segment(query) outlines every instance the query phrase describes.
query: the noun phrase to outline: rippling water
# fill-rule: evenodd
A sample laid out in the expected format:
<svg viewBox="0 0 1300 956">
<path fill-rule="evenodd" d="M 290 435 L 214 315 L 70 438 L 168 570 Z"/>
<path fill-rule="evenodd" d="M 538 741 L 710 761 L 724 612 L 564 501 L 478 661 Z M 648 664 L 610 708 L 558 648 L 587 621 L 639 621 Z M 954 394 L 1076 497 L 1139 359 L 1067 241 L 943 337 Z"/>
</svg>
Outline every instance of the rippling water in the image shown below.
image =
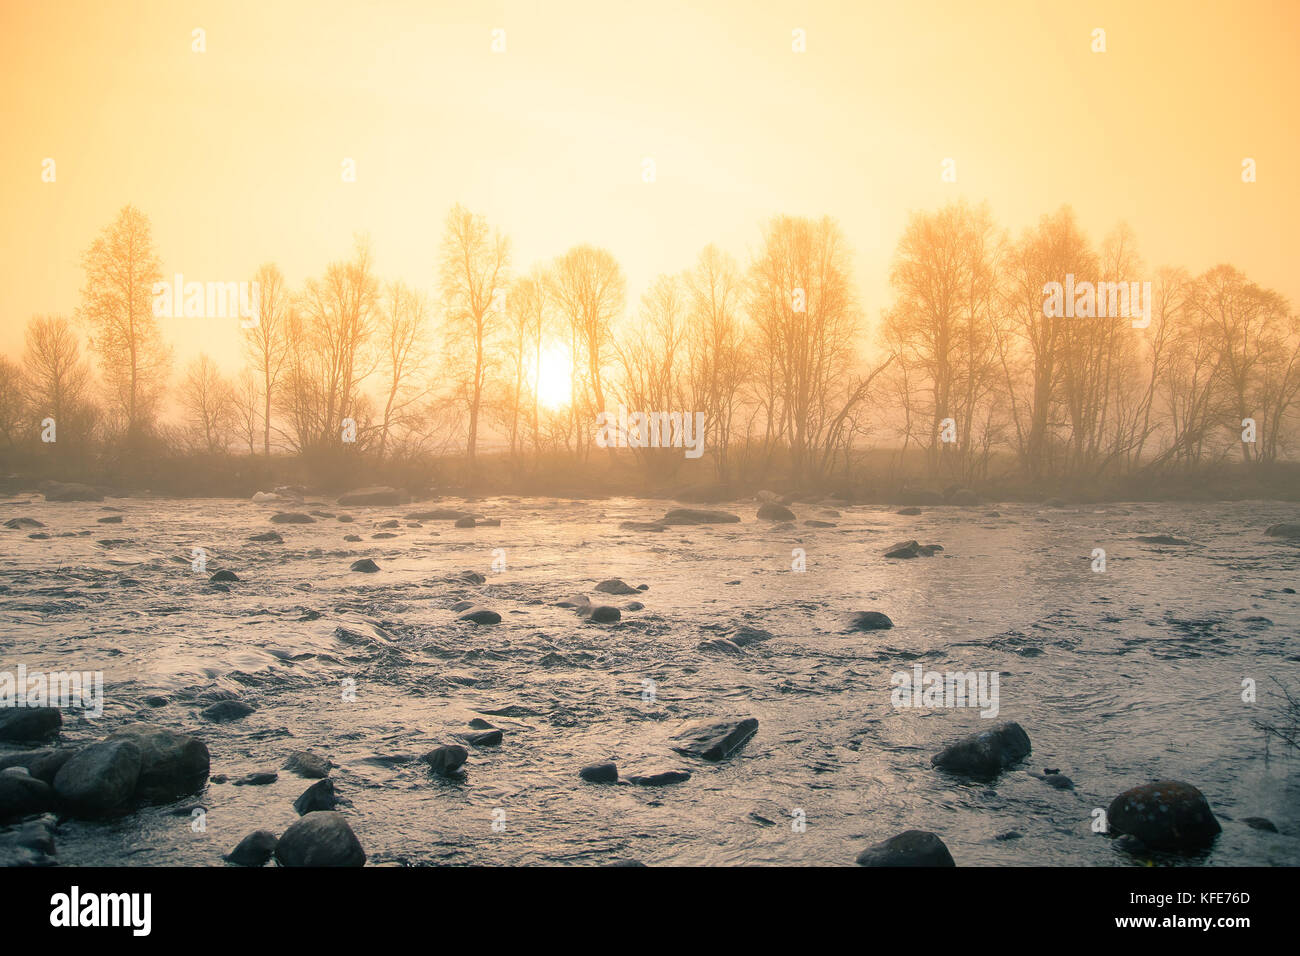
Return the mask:
<svg viewBox="0 0 1300 956">
<path fill-rule="evenodd" d="M 858 849 L 912 827 L 938 832 L 959 864 L 1142 864 L 1090 830 L 1091 814 L 1125 788 L 1157 778 L 1185 779 L 1202 789 L 1225 827 L 1212 850 L 1190 863 L 1300 864 L 1300 790 L 1296 760 L 1266 748 L 1253 724 L 1278 697 L 1272 678 L 1300 687 L 1300 597 L 1300 549 L 1262 534 L 1269 523 L 1298 520 L 1295 505 L 1260 502 L 1070 507 L 933 508 L 911 518 L 868 506 L 795 505 L 799 517 L 833 521 L 836 527 L 781 530 L 754 520 L 754 503 L 725 504 L 743 523 L 641 532 L 619 531 L 620 521 L 658 518 L 671 501 L 488 499 L 462 506 L 503 520 L 500 528 L 410 527 L 405 514 L 431 506 L 345 508 L 310 500 L 298 509 L 353 515 L 353 524 L 271 525 L 273 507 L 232 500 L 111 499 L 107 504 L 58 504 L 20 497 L 0 503 L 0 517 L 36 517 L 48 540 L 0 529 L 0 669 L 103 670 L 105 716 L 65 719 L 64 742 L 90 741 L 139 716 L 204 737 L 217 775 L 279 769 L 289 750 L 315 750 L 338 764 L 332 775 L 371 863 L 851 864 Z M 253 828 L 282 831 L 297 817 L 290 803 L 310 782 L 285 772 L 269 787 L 210 784 L 200 796 L 105 823 L 64 822 L 58 856 L 62 864 L 214 864 Z M 918 662 L 928 669 L 1001 671 L 999 719 L 1020 721 L 1034 742 L 1032 757 L 991 784 L 961 783 L 930 768 L 930 756 L 950 739 L 987 726 L 974 710 L 894 710 L 889 676 Z M 666 741 L 688 718 L 756 716 L 760 729 L 740 756 L 715 767 L 674 755 Z M 477 716 L 505 730 L 504 746 L 471 750 L 465 782 L 433 781 L 413 757 L 454 738 Z M 581 765 L 612 758 L 624 774 L 687 767 L 693 779 L 665 788 L 587 785 L 576 777 Z M 577 592 L 617 606 L 643 602 L 614 626 L 587 623 L 553 602 Z M 258 709 L 242 721 L 214 726 L 197 717 L 213 690 L 232 691 Z M 776 637 L 731 656 L 697 647 L 741 622 L 771 631 Z M 934 558 L 884 560 L 883 547 L 908 537 L 945 546 Z M 450 607 L 465 599 L 501 612 L 499 626 L 462 625 Z M 892 631 L 845 633 L 850 612 L 877 609 L 895 620 Z M 633 597 L 596 596 L 593 585 L 612 576 L 649 589 Z M 1030 773 L 1058 767 L 1077 787 L 1057 791 Z M 1166 533 L 1191 540 L 1187 547 L 1138 543 L 1136 535 Z M 198 802 L 208 809 L 206 832 L 193 832 L 186 809 Z M 206 583 L 222 567 L 240 575 L 227 594 Z M 1239 820 L 1268 816 L 1282 833 L 1257 832 Z M 1259 704 L 1240 701 L 1245 677 L 1259 682 Z M 284 544 L 253 544 L 248 536 L 275 529 Z M 1107 550 L 1107 572 L 1091 571 L 1092 548 Z M 348 570 L 362 556 L 380 564 L 377 575 Z M 390 518 L 402 519 L 392 539 L 372 538 Z M 207 573 L 191 569 L 192 548 L 207 552 Z M 806 551 L 807 573 L 791 572 L 794 548 Z M 467 569 L 486 575 L 478 587 L 457 579 Z M 492 571 L 496 548 L 504 549 L 505 571 Z M 343 700 L 345 680 L 356 680 L 355 701 Z"/>
</svg>

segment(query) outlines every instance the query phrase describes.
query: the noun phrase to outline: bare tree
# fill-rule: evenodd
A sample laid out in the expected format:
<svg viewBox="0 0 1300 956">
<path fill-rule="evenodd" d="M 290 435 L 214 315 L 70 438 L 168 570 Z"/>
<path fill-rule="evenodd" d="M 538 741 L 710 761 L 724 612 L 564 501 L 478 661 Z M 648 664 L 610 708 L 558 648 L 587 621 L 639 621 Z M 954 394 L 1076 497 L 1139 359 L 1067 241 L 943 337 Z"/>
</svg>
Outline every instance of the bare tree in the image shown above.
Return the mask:
<svg viewBox="0 0 1300 956">
<path fill-rule="evenodd" d="M 154 286 L 162 275 L 152 240 L 149 219 L 139 210 L 129 204 L 92 244 L 83 257 L 86 279 L 78 316 L 93 328 L 92 348 L 100 358 L 102 375 L 113 390 L 114 405 L 128 441 L 134 441 L 152 425 L 157 400 L 166 380 L 171 360 L 170 349 L 164 344 L 154 310 Z"/>
<path fill-rule="evenodd" d="M 382 462 L 388 450 L 391 431 L 405 422 L 410 412 L 428 393 L 428 385 L 417 381 L 416 373 L 426 365 L 428 356 L 428 303 L 424 295 L 409 288 L 405 283 L 398 281 L 389 284 L 386 288 L 380 321 L 379 337 L 382 350 L 381 363 L 386 392 L 379 439 L 378 456 Z"/>
<path fill-rule="evenodd" d="M 551 274 L 550 293 L 569 331 L 574 379 L 572 410 L 574 422 L 582 422 L 577 429 L 580 454 L 584 439 L 598 413 L 605 411 L 605 384 L 603 379 L 613 323 L 624 311 L 627 282 L 617 261 L 609 251 L 582 244 L 571 249 L 555 261 Z"/>
<path fill-rule="evenodd" d="M 204 353 L 187 365 L 181 391 L 181 403 L 185 413 L 185 423 L 191 446 L 209 454 L 226 453 L 229 449 L 236 420 L 233 388 L 221 374 L 214 362 Z"/>
<path fill-rule="evenodd" d="M 245 330 L 244 346 L 246 356 L 261 380 L 262 409 L 262 433 L 263 455 L 270 456 L 272 411 L 276 391 L 289 355 L 288 331 L 290 323 L 291 301 L 280 270 L 271 262 L 260 267 L 254 277 L 258 298 L 257 323 Z"/>
<path fill-rule="evenodd" d="M 457 204 L 448 214 L 445 224 L 439 271 L 444 309 L 447 365 L 455 376 L 468 412 L 467 464 L 470 475 L 474 474 L 479 433 L 479 423 L 492 348 L 503 318 L 505 293 L 509 280 L 510 251 L 508 239 L 490 228 L 485 218 Z"/>
</svg>

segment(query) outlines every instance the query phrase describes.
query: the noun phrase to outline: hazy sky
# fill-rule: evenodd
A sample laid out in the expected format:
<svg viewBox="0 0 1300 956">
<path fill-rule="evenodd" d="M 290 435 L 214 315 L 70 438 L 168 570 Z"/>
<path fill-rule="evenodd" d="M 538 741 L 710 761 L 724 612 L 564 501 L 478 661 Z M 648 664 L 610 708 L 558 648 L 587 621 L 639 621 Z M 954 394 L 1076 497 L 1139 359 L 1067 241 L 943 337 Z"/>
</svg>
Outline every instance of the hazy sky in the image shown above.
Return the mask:
<svg viewBox="0 0 1300 956">
<path fill-rule="evenodd" d="M 0 350 L 15 354 L 30 314 L 74 311 L 82 280 L 79 256 L 123 204 L 135 203 L 151 217 L 164 271 L 202 282 L 249 279 L 259 262 L 275 260 L 294 286 L 350 251 L 354 231 L 370 232 L 379 273 L 434 291 L 434 265 L 445 211 L 459 200 L 509 233 L 519 270 L 584 241 L 608 247 L 628 273 L 630 310 L 654 274 L 686 268 L 711 240 L 744 259 L 770 214 L 834 215 L 854 248 L 864 306 L 873 326 L 888 298 L 888 264 L 909 209 L 934 208 L 957 196 L 989 201 L 999 221 L 1017 231 L 1067 201 L 1096 239 L 1120 219 L 1130 222 L 1149 265 L 1180 264 L 1197 271 L 1226 260 L 1300 304 L 1296 264 L 1300 2 L 804 2 L 752 0 L 634 3 L 516 0 L 388 3 L 0 0 Z M 167 319 L 179 365 L 204 348 L 234 371 L 238 328 L 233 320 Z M 1241 183 L 1241 160 L 1257 159 L 1258 183 Z M 957 183 L 941 182 L 941 161 L 956 160 Z M 57 182 L 40 181 L 45 157 L 56 160 Z M 193 29 L 206 30 L 206 53 L 191 52 Z M 493 28 L 506 30 L 506 52 L 491 52 Z M 795 28 L 806 30 L 807 53 L 791 51 Z M 343 159 L 355 159 L 357 182 L 342 182 Z M 657 164 L 657 182 L 641 181 L 646 156 Z M 1105 29 L 1106 53 L 1089 48 L 1097 27 Z"/>
</svg>

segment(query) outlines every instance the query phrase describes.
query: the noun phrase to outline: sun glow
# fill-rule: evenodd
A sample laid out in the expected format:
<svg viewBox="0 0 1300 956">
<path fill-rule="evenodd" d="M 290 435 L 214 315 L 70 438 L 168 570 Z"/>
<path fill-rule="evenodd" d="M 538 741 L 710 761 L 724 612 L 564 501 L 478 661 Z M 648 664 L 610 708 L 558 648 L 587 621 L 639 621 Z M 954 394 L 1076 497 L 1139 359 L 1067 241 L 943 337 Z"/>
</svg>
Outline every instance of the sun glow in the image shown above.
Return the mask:
<svg viewBox="0 0 1300 956">
<path fill-rule="evenodd" d="M 540 405 L 548 411 L 555 411 L 568 405 L 571 399 L 572 383 L 572 363 L 568 350 L 560 343 L 550 343 L 544 347 L 540 355 L 539 365 L 535 377 L 537 398 Z"/>
</svg>

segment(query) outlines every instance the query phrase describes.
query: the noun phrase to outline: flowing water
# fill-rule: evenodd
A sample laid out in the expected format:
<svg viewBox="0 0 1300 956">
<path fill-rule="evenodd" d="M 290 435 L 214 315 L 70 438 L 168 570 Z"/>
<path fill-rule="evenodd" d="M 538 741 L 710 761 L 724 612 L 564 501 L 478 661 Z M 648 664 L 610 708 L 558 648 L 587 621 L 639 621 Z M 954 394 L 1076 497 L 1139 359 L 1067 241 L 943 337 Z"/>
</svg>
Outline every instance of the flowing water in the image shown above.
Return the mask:
<svg viewBox="0 0 1300 956">
<path fill-rule="evenodd" d="M 858 849 L 912 827 L 938 832 L 959 864 L 1142 865 L 1092 829 L 1093 811 L 1130 786 L 1166 777 L 1199 786 L 1224 824 L 1214 848 L 1185 862 L 1215 865 L 1300 864 L 1299 764 L 1254 728 L 1279 699 L 1277 683 L 1300 690 L 1300 597 L 1300 548 L 1262 534 L 1269 523 L 1298 520 L 1295 505 L 1261 502 L 1084 506 L 927 509 L 911 518 L 866 505 L 796 504 L 797 514 L 836 525 L 780 529 L 755 519 L 753 502 L 718 505 L 742 516 L 742 523 L 624 532 L 620 521 L 655 519 L 674 503 L 635 499 L 438 501 L 503 519 L 500 527 L 455 528 L 444 520 L 413 528 L 404 515 L 430 506 L 343 508 L 314 500 L 292 509 L 232 500 L 114 499 L 101 503 L 52 503 L 22 495 L 0 503 L 0 517 L 35 517 L 45 529 L 0 530 L 0 670 L 103 671 L 104 716 L 65 715 L 63 742 L 90 742 L 141 716 L 205 739 L 216 775 L 278 769 L 293 749 L 328 755 L 350 820 L 373 864 L 851 864 Z M 297 817 L 290 804 L 311 782 L 284 771 L 267 787 L 211 783 L 197 796 L 106 822 L 64 821 L 58 833 L 61 864 L 213 865 L 253 828 L 282 831 Z M 890 676 L 920 663 L 925 669 L 998 671 L 1000 720 L 1018 720 L 1034 743 L 1030 758 L 991 783 L 964 782 L 932 769 L 929 758 L 947 741 L 990 725 L 973 709 L 895 709 Z M 756 716 L 760 729 L 739 755 L 714 766 L 674 754 L 668 738 L 691 718 Z M 434 780 L 416 757 L 440 743 L 454 743 L 476 716 L 504 730 L 500 748 L 471 748 L 465 781 Z M 686 767 L 691 780 L 662 788 L 585 784 L 577 769 L 610 758 L 624 775 Z M 616 606 L 643 603 L 612 626 L 589 623 L 554 602 L 577 592 Z M 236 694 L 257 709 L 242 720 L 218 726 L 198 717 L 217 690 Z M 774 634 L 733 654 L 698 647 L 743 623 Z M 268 517 L 277 509 L 349 513 L 356 521 L 273 526 Z M 907 538 L 944 545 L 934 557 L 886 561 L 883 547 Z M 460 623 L 451 605 L 466 599 L 501 613 L 497 626 Z M 848 633 L 849 616 L 868 609 L 893 618 L 893 630 Z M 648 589 L 634 596 L 596 595 L 593 585 L 611 576 Z M 1056 790 L 1034 774 L 1050 766 L 1073 778 L 1075 790 Z M 1282 833 L 1260 832 L 1239 821 L 1252 815 L 1270 818 Z M 222 592 L 206 579 L 226 567 L 241 577 Z M 1187 546 L 1139 543 L 1144 534 L 1176 534 Z M 250 543 L 249 535 L 277 529 L 284 544 Z M 1257 681 L 1259 702 L 1242 702 L 1243 679 Z M 348 570 L 362 556 L 380 565 L 373 575 Z M 375 539 L 379 523 L 396 518 L 395 538 Z M 1093 572 L 1092 549 L 1106 549 L 1106 571 Z M 194 548 L 205 550 L 206 571 L 192 568 Z M 204 829 L 192 822 L 195 803 L 207 809 Z M 792 571 L 796 548 L 806 554 L 806 572 Z M 479 586 L 459 579 L 469 569 L 486 576 Z"/>
</svg>

